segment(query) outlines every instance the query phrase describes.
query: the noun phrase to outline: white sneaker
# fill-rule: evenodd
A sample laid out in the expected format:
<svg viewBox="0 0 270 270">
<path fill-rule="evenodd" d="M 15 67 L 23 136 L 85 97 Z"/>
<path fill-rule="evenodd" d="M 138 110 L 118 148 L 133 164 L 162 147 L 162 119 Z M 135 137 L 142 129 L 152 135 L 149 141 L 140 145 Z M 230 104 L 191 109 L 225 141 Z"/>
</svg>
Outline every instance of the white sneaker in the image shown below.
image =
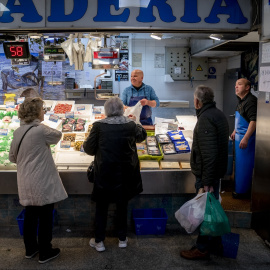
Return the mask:
<svg viewBox="0 0 270 270">
<path fill-rule="evenodd" d="M 103 241 L 102 241 L 98 243 L 95 242 L 95 238 L 91 238 L 89 244 L 90 246 L 94 248 L 99 252 L 105 251 L 105 247 L 103 243 Z"/>
<path fill-rule="evenodd" d="M 122 248 L 126 248 L 127 246 L 128 239 L 127 237 L 124 241 L 120 241 L 119 239 L 119 247 Z"/>
</svg>

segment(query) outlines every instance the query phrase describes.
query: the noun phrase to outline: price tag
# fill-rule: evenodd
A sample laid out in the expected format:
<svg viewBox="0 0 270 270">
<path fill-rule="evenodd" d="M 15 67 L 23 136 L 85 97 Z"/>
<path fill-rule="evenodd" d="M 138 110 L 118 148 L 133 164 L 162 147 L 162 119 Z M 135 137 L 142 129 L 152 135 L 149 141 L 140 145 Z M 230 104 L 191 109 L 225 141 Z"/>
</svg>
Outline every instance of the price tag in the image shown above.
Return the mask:
<svg viewBox="0 0 270 270">
<path fill-rule="evenodd" d="M 20 119 L 19 121 L 18 116 L 13 116 L 12 118 L 12 122 L 19 123 L 20 123 Z"/>
<path fill-rule="evenodd" d="M 0 129 L 0 136 L 7 136 L 8 134 L 8 129 Z"/>
<path fill-rule="evenodd" d="M 6 108 L 15 108 L 15 106 L 14 102 L 10 101 L 9 101 L 7 102 L 6 103 Z"/>
<path fill-rule="evenodd" d="M 79 106 L 78 108 L 77 106 L 77 111 L 81 111 L 85 110 L 85 106 Z"/>
<path fill-rule="evenodd" d="M 80 152 L 85 152 L 83 146 L 84 145 L 81 145 L 80 150 Z"/>
<path fill-rule="evenodd" d="M 74 118 L 74 112 L 66 112 L 65 115 L 66 118 Z"/>
<path fill-rule="evenodd" d="M 85 139 L 85 133 L 77 133 L 76 136 L 76 141 L 84 141 Z"/>
<path fill-rule="evenodd" d="M 57 115 L 52 114 L 51 116 L 50 114 L 49 120 L 53 122 L 57 122 L 59 118 Z"/>
<path fill-rule="evenodd" d="M 63 148 L 67 149 L 71 147 L 71 141 L 61 141 L 60 146 L 60 148 Z"/>
<path fill-rule="evenodd" d="M 20 104 L 24 102 L 25 98 L 26 97 L 19 97 L 21 98 L 17 98 L 17 104 Z"/>
<path fill-rule="evenodd" d="M 46 115 L 53 115 L 54 113 L 54 111 L 48 111 L 47 110 Z"/>
</svg>

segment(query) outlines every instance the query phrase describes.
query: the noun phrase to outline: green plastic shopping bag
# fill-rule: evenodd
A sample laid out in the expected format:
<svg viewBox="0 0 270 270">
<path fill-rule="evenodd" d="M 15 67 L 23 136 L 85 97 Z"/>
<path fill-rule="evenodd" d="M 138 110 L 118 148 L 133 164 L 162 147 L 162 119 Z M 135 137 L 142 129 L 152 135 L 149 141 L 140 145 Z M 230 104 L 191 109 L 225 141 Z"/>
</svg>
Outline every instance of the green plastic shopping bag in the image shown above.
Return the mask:
<svg viewBox="0 0 270 270">
<path fill-rule="evenodd" d="M 223 209 L 219 201 L 215 197 L 213 193 L 208 192 L 205 210 L 204 219 L 200 227 L 200 233 L 201 235 L 214 236 L 220 236 L 224 234 L 228 233 L 231 231 L 229 222 L 228 218 Z"/>
</svg>

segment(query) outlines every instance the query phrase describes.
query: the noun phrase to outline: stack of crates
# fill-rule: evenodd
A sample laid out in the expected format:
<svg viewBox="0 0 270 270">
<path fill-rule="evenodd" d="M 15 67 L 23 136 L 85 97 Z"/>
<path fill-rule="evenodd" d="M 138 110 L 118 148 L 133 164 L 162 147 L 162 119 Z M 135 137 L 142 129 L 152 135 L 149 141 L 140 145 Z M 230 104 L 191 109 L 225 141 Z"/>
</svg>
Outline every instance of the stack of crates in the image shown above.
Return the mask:
<svg viewBox="0 0 270 270">
<path fill-rule="evenodd" d="M 65 78 L 65 89 L 74 89 L 75 79 L 73 78 Z"/>
</svg>

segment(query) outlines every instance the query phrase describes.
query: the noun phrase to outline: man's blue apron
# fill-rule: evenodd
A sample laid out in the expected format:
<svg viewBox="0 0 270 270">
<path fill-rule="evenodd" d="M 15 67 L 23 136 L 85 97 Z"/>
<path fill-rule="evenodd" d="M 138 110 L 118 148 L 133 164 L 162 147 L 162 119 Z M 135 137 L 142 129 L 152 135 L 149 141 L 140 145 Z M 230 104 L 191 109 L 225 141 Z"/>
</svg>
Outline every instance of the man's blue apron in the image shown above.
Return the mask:
<svg viewBox="0 0 270 270">
<path fill-rule="evenodd" d="M 149 106 L 148 105 L 144 105 L 146 106 L 143 106 L 140 117 L 140 121 L 142 125 L 152 125 L 152 120 L 151 115 L 152 117 L 152 112 Z M 144 92 L 144 96 L 140 96 L 134 97 L 133 94 L 133 89 L 132 92 L 132 97 L 130 99 L 128 107 L 129 106 L 135 106 L 138 102 L 139 101 L 143 99 L 147 99 L 147 97 L 145 95 L 145 90 Z"/>
<path fill-rule="evenodd" d="M 240 114 L 237 110 L 235 116 L 235 132 L 236 130 L 235 137 L 235 192 L 241 194 L 249 192 L 251 188 L 254 163 L 255 153 L 255 131 L 251 136 L 248 141 L 248 146 L 244 149 L 240 149 L 239 146 L 240 143 L 247 131 L 249 124 Z"/>
</svg>

